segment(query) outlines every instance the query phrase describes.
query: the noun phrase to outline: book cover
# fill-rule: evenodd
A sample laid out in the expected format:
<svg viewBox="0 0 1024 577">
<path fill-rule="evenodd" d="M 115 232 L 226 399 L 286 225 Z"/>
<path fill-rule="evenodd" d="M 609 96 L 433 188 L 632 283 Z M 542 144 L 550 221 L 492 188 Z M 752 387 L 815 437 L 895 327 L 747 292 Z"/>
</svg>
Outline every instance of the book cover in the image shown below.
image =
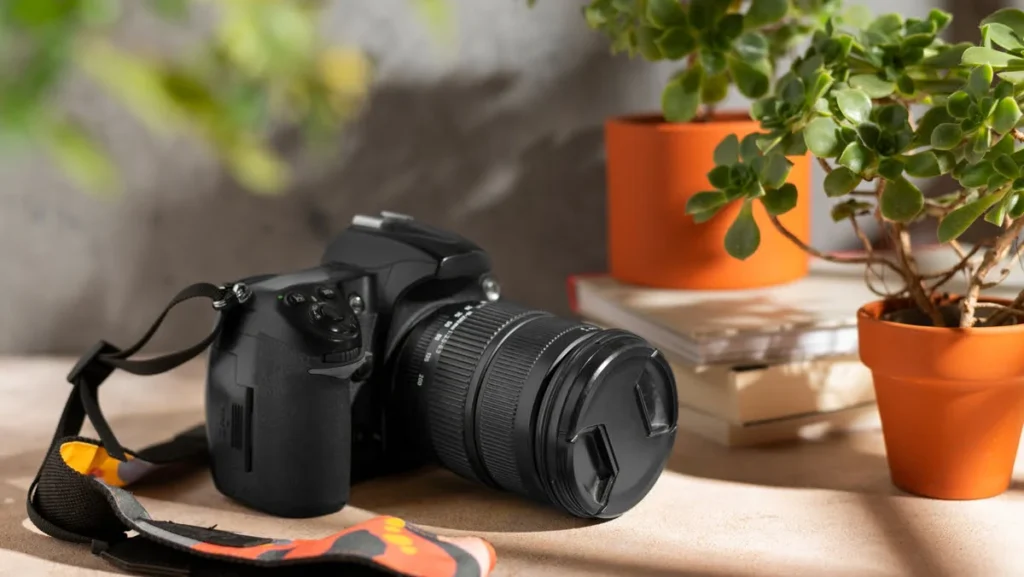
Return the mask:
<svg viewBox="0 0 1024 577">
<path fill-rule="evenodd" d="M 676 381 L 680 404 L 736 425 L 741 425 L 789 417 L 841 410 L 873 402 L 875 398 L 871 372 L 855 355 L 770 365 L 693 367 L 670 361 Z"/>
<path fill-rule="evenodd" d="M 789 284 L 755 289 L 733 290 L 678 290 L 651 288 L 623 284 L 606 275 L 580 275 L 569 279 L 569 301 L 578 315 L 639 334 L 670 356 L 692 365 L 763 363 L 776 363 L 857 354 L 856 312 L 863 304 L 879 299 L 866 285 L 863 266 L 833 263 L 815 259 L 807 277 Z M 1020 291 L 1024 272 L 1012 271 L 1007 282 L 987 294 L 1013 297 Z M 939 269 L 956 258 L 926 251 L 919 259 L 923 270 Z M 879 270 L 876 285 L 896 288 L 900 282 L 894 272 Z"/>
<path fill-rule="evenodd" d="M 740 425 L 726 421 L 687 407 L 680 407 L 679 418 L 680 428 L 727 447 L 749 447 L 797 440 L 818 439 L 830 434 L 851 432 L 861 430 L 877 430 L 880 426 L 876 403 L 870 402 L 844 409 L 761 421 Z"/>
</svg>

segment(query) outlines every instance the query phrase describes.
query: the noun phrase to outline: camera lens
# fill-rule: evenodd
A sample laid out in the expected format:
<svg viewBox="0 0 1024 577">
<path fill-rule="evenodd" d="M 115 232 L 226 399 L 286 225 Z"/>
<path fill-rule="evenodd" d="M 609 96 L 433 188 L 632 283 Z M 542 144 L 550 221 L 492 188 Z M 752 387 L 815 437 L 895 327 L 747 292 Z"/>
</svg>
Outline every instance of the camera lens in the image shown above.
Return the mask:
<svg viewBox="0 0 1024 577">
<path fill-rule="evenodd" d="M 464 477 L 540 501 L 584 518 L 613 518 L 632 508 L 647 494 L 664 468 L 676 435 L 677 401 L 674 379 L 665 359 L 643 339 L 624 331 L 603 329 L 506 302 L 453 304 L 440 309 L 412 330 L 398 358 L 397 391 L 411 421 L 409 434 L 425 443 L 443 466 Z"/>
</svg>

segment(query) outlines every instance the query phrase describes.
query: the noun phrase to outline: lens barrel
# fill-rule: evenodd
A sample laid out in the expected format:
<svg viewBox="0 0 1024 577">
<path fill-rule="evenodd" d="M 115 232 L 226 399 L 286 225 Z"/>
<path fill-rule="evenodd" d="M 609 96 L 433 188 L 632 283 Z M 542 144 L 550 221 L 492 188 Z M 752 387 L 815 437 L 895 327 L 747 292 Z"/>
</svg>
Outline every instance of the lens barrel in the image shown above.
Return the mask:
<svg viewBox="0 0 1024 577">
<path fill-rule="evenodd" d="M 507 302 L 484 302 L 444 306 L 412 331 L 399 356 L 397 394 L 405 396 L 416 416 L 413 434 L 425 440 L 441 465 L 466 478 L 550 504 L 583 518 L 613 518 L 634 507 L 649 491 L 663 469 L 676 436 L 677 400 L 673 375 L 665 359 L 644 340 L 623 330 L 606 330 Z"/>
</svg>

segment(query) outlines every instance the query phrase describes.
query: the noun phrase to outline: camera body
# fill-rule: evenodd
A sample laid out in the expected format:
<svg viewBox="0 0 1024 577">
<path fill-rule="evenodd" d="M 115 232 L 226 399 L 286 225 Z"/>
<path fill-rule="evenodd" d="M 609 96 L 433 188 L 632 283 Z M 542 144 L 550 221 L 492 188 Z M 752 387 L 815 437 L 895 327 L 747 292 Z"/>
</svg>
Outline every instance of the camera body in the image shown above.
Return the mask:
<svg viewBox="0 0 1024 577">
<path fill-rule="evenodd" d="M 215 484 L 222 493 L 253 508 L 284 517 L 307 517 L 336 512 L 348 501 L 350 483 L 423 465 L 431 452 L 404 429 L 412 417 L 394 405 L 391 387 L 400 365 L 392 361 L 405 334 L 434 310 L 455 303 L 494 301 L 498 296 L 488 253 L 465 238 L 394 213 L 384 213 L 379 217 L 359 217 L 328 245 L 320 266 L 290 273 L 243 279 L 252 294 L 246 302 L 226 313 L 223 328 L 210 350 L 207 390 L 207 429 Z"/>
<path fill-rule="evenodd" d="M 283 517 L 311 517 L 335 512 L 348 503 L 350 484 L 434 462 L 468 479 L 538 501 L 583 518 L 613 518 L 632 508 L 650 491 L 665 466 L 676 435 L 677 398 L 672 371 L 661 353 L 633 333 L 595 326 L 501 300 L 487 252 L 465 238 L 392 212 L 376 217 L 360 216 L 327 247 L 319 266 L 289 273 L 251 277 L 240 282 L 246 298 L 225 312 L 208 360 L 207 429 L 214 483 L 222 493 L 253 508 Z"/>
</svg>

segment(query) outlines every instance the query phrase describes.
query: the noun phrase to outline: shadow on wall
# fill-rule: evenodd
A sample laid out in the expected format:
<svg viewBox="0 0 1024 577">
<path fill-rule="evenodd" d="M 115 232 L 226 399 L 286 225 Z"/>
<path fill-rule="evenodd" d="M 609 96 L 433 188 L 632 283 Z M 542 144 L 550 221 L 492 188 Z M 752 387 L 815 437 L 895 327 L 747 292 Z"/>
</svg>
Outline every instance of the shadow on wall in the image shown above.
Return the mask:
<svg viewBox="0 0 1024 577">
<path fill-rule="evenodd" d="M 604 178 L 602 113 L 581 119 L 575 103 L 589 94 L 614 101 L 616 90 L 629 85 L 630 63 L 614 59 L 601 49 L 526 101 L 512 102 L 517 80 L 504 75 L 478 80 L 444 80 L 432 85 L 385 84 L 377 90 L 362 117 L 344 132 L 340 161 L 318 172 L 302 172 L 292 190 L 277 198 L 262 198 L 243 191 L 230 181 L 214 182 L 205 193 L 186 196 L 162 187 L 125 202 L 110 237 L 134 240 L 117 268 L 117 280 L 98 273 L 79 288 L 77 301 L 68 305 L 38 332 L 38 348 L 77 353 L 100 337 L 125 346 L 140 335 L 176 291 L 196 281 L 221 282 L 253 274 L 284 271 L 315 265 L 328 239 L 347 225 L 354 214 L 394 210 L 467 235 L 491 253 L 506 297 L 561 314 L 568 314 L 564 285 L 567 274 L 604 269 Z M 185 346 L 198 339 L 213 319 L 207 304 L 185 305 L 181 314 L 173 315 L 152 345 L 157 349 Z M 66 331 L 68 326 L 88 328 L 87 334 Z M 111 294 L 111 284 L 117 284 L 121 294 Z"/>
</svg>

